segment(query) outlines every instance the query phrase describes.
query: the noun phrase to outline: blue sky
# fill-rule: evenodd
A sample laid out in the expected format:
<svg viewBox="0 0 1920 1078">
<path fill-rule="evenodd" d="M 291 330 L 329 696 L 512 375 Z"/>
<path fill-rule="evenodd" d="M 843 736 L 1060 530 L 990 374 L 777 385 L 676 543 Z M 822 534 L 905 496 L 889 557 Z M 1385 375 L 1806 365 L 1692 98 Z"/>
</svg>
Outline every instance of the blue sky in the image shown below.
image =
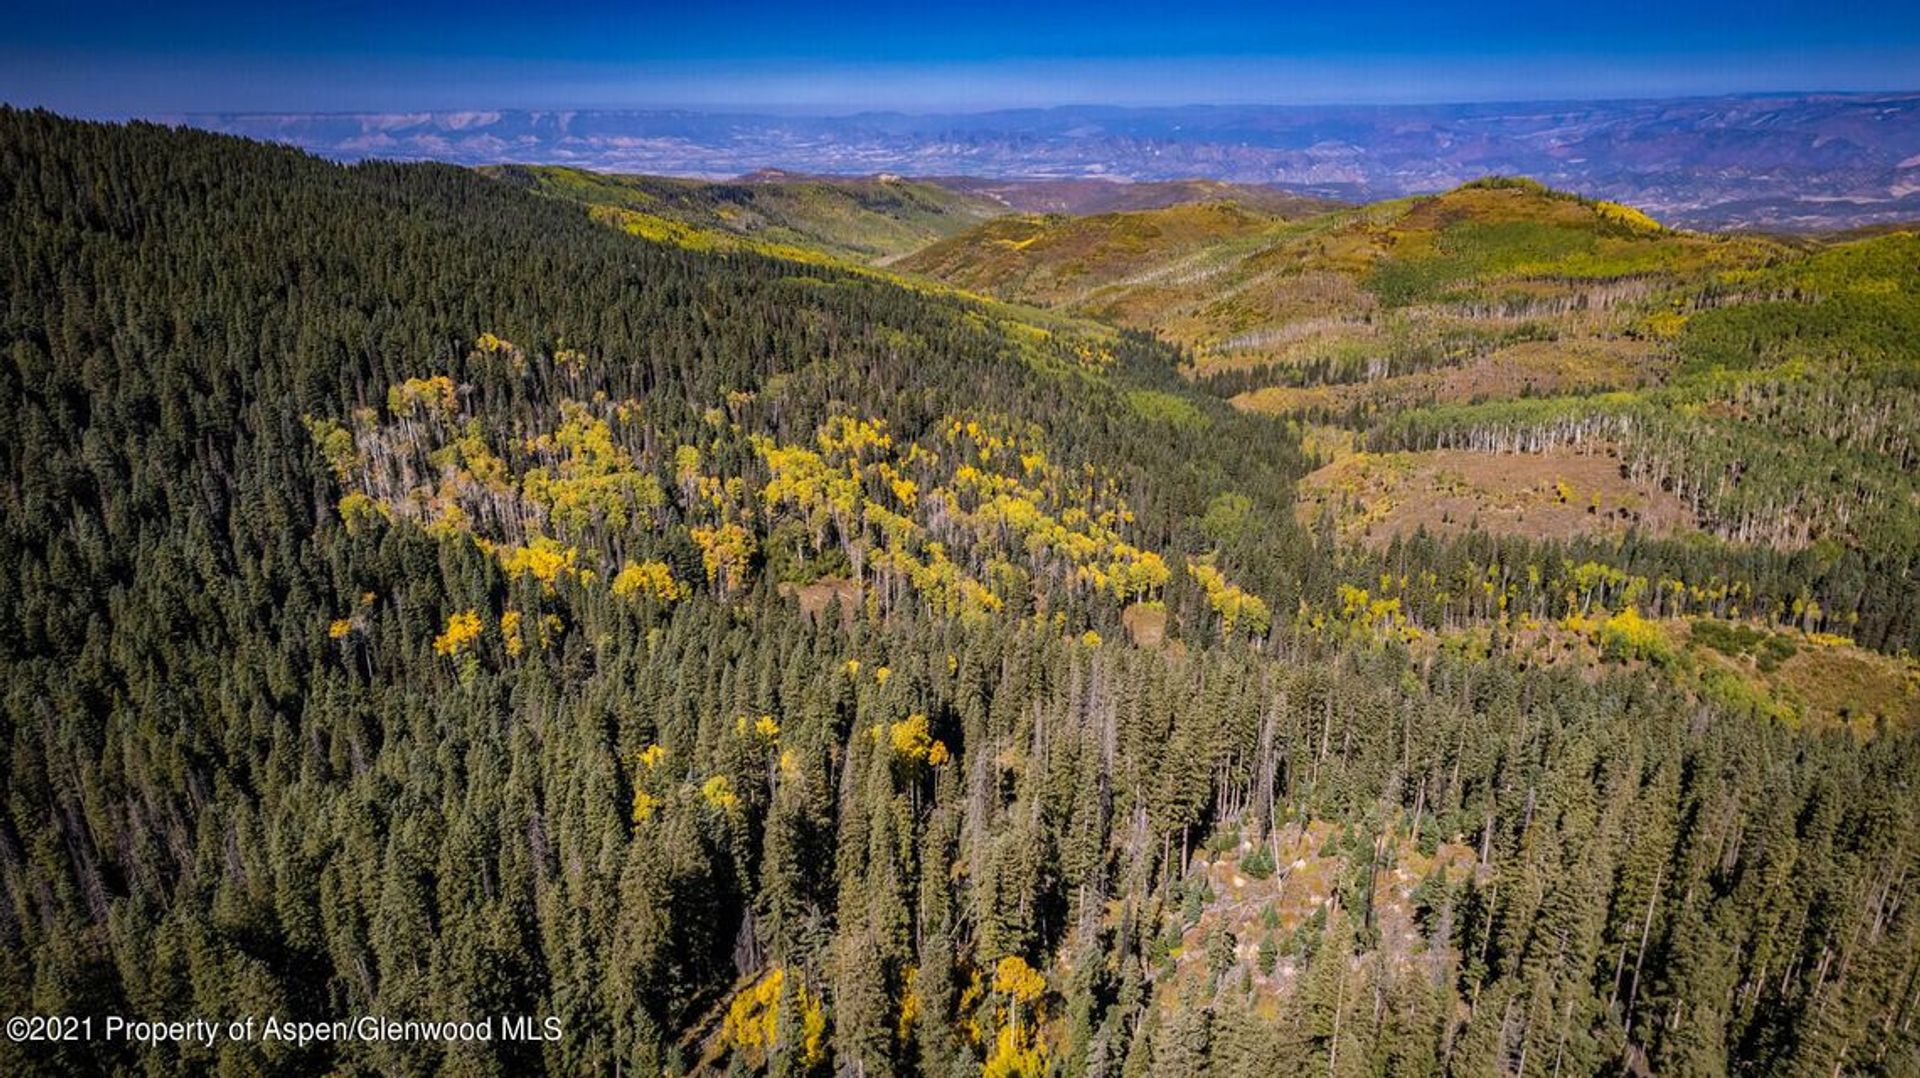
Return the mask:
<svg viewBox="0 0 1920 1078">
<path fill-rule="evenodd" d="M 1061 104 L 1372 103 L 1654 96 L 1783 90 L 1920 89 L 1920 2 L 1807 3 L 1802 0 L 1624 0 L 1604 5 L 1393 0 L 1371 3 L 987 3 L 761 2 L 650 4 L 468 0 L 464 2 L 85 3 L 29 0 L 0 25 L 0 100 L 95 115 L 252 110 L 322 111 L 489 107 L 649 107 L 954 110 Z"/>
</svg>

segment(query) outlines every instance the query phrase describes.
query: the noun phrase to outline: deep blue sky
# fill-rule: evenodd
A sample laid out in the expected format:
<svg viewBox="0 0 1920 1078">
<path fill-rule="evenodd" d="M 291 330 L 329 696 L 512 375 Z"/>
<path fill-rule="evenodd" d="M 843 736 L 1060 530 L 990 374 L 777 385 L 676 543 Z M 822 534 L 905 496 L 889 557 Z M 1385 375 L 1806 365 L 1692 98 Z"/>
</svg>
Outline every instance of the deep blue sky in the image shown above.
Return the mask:
<svg viewBox="0 0 1920 1078">
<path fill-rule="evenodd" d="M 0 101 L 96 115 L 249 110 L 393 110 L 478 107 L 784 107 L 833 112 L 867 109 L 952 110 L 1076 103 L 1120 104 L 1405 102 L 1656 96 L 1773 90 L 1920 89 L 1920 0 L 1812 3 L 1805 0 L 1627 0 L 1598 4 L 1386 0 L 1382 2 L 1063 3 L 759 2 L 648 4 L 474 0 L 412 4 L 358 0 L 183 4 L 28 0 L 0 22 Z"/>
</svg>

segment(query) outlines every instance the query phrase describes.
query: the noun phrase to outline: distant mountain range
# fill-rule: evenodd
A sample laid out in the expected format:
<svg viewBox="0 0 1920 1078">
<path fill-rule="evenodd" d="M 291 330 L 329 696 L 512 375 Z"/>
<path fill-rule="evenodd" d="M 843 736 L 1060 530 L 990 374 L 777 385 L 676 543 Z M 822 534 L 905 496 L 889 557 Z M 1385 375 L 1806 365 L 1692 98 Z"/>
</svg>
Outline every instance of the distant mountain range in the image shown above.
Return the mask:
<svg viewBox="0 0 1920 1078">
<path fill-rule="evenodd" d="M 1920 93 L 1787 95 L 1602 102 L 1351 107 L 1200 106 L 1173 108 L 1070 107 L 940 115 L 869 114 L 814 117 L 660 111 L 484 111 L 375 114 L 201 114 L 164 117 L 171 122 L 288 143 L 334 158 L 438 159 L 463 164 L 548 163 L 611 171 L 725 177 L 772 167 L 826 173 L 1160 181 L 1194 178 L 1285 187 L 1307 194 L 1358 201 L 1445 189 L 1482 175 L 1511 174 L 1646 208 L 1667 222 L 1688 227 L 1825 230 L 1920 218 Z"/>
</svg>

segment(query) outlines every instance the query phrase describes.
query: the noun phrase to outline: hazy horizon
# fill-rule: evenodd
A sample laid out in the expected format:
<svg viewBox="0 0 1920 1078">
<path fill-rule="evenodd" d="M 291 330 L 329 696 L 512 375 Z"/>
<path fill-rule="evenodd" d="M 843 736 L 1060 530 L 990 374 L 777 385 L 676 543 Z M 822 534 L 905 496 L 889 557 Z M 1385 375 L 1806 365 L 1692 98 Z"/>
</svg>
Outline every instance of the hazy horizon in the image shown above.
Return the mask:
<svg viewBox="0 0 1920 1078">
<path fill-rule="evenodd" d="M 1538 10 L 1516 18 L 1468 4 L 1391 0 L 1352 10 L 1229 3 L 1199 19 L 1176 19 L 1145 4 L 972 5 L 963 12 L 898 10 L 865 1 L 841 7 L 830 20 L 772 4 L 747 3 L 720 10 L 575 1 L 533 10 L 502 4 L 379 5 L 353 0 L 262 8 L 227 1 L 160 10 L 128 0 L 22 12 L 0 30 L 0 101 L 93 117 L 220 112 L 397 112 L 466 109 L 763 111 L 840 116 L 865 112 L 956 113 L 1086 105 L 1169 107 L 1188 105 L 1398 105 L 1618 100 L 1747 94 L 1896 92 L 1913 89 L 1920 66 L 1920 11 L 1878 2 L 1837 21 L 1820 6 L 1788 0 L 1748 4 L 1719 0 L 1672 6 L 1633 0 L 1597 19 L 1587 10 Z"/>
<path fill-rule="evenodd" d="M 1089 99 L 1046 104 L 963 107 L 842 107 L 792 105 L 769 101 L 714 104 L 669 101 L 629 104 L 516 105 L 491 103 L 424 107 L 309 109 L 284 108 L 71 110 L 45 105 L 4 101 L 14 107 L 39 108 L 80 119 L 119 121 L 204 116 L 344 116 L 500 114 L 675 114 L 833 120 L 894 117 L 914 119 L 1101 110 L 1121 112 L 1172 112 L 1184 110 L 1258 110 L 1287 111 L 1511 108 L 1727 100 L 1920 97 L 1920 78 L 1911 85 L 1873 89 L 1851 89 L 1784 87 L 1722 92 L 1497 98 L 1439 98 L 1428 100 L 1376 100 L 1277 101 L 1247 100 L 1190 101 L 1134 105 Z"/>
</svg>

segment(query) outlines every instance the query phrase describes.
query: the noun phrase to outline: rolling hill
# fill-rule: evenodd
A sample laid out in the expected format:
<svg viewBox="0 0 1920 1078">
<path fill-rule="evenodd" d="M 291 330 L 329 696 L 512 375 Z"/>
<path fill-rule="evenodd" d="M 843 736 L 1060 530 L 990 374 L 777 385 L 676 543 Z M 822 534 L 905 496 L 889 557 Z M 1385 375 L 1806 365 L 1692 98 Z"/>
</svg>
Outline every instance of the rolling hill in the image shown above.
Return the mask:
<svg viewBox="0 0 1920 1078">
<path fill-rule="evenodd" d="M 1902 565 L 1920 524 L 1910 433 L 1920 406 L 1910 382 L 1920 362 L 1902 335 L 1919 332 L 1911 285 L 1920 278 L 1920 241 L 1901 231 L 1812 243 L 1669 230 L 1635 209 L 1552 191 L 1530 181 L 1486 179 L 1437 196 L 1397 200 L 1287 222 L 1227 202 L 1078 218 L 1003 217 L 927 247 L 899 267 L 1004 296 L 1158 333 L 1188 350 L 1190 375 L 1241 407 L 1318 425 L 1327 466 L 1301 484 L 1304 518 L 1330 512 L 1343 536 L 1374 541 L 1485 529 L 1537 539 L 1582 534 L 1710 534 L 1724 541 L 1793 551 L 1838 543 Z"/>
<path fill-rule="evenodd" d="M 823 177 L 764 170 L 727 183 L 651 176 L 606 175 L 572 168 L 516 165 L 482 169 L 488 175 L 547 194 L 591 206 L 625 229 L 688 241 L 701 232 L 739 236 L 762 248 L 806 248 L 857 261 L 876 262 L 899 256 L 1007 211 L 994 199 L 934 184 L 891 177 Z"/>
<path fill-rule="evenodd" d="M 1557 318 L 1576 310 L 1597 316 L 1660 287 L 1717 268 L 1761 264 L 1779 249 L 1762 239 L 1725 239 L 1667 230 L 1635 210 L 1567 196 L 1524 182 L 1485 182 L 1440 195 L 1285 219 L 1231 201 L 1083 218 L 1001 218 L 930 246 L 899 262 L 900 267 L 1019 301 L 1047 304 L 1158 332 L 1193 351 L 1201 375 L 1266 364 L 1305 366 L 1350 351 L 1390 351 L 1392 335 L 1463 323 L 1522 322 L 1531 317 Z"/>
<path fill-rule="evenodd" d="M 1071 178 L 1042 179 L 1038 178 L 928 177 L 923 181 L 966 193 L 987 196 L 1021 213 L 1086 215 L 1157 209 L 1186 203 L 1231 201 L 1274 216 L 1297 217 L 1335 209 L 1342 203 L 1276 186 L 1230 183 L 1199 178 L 1131 181 L 1115 179 Z"/>
</svg>

